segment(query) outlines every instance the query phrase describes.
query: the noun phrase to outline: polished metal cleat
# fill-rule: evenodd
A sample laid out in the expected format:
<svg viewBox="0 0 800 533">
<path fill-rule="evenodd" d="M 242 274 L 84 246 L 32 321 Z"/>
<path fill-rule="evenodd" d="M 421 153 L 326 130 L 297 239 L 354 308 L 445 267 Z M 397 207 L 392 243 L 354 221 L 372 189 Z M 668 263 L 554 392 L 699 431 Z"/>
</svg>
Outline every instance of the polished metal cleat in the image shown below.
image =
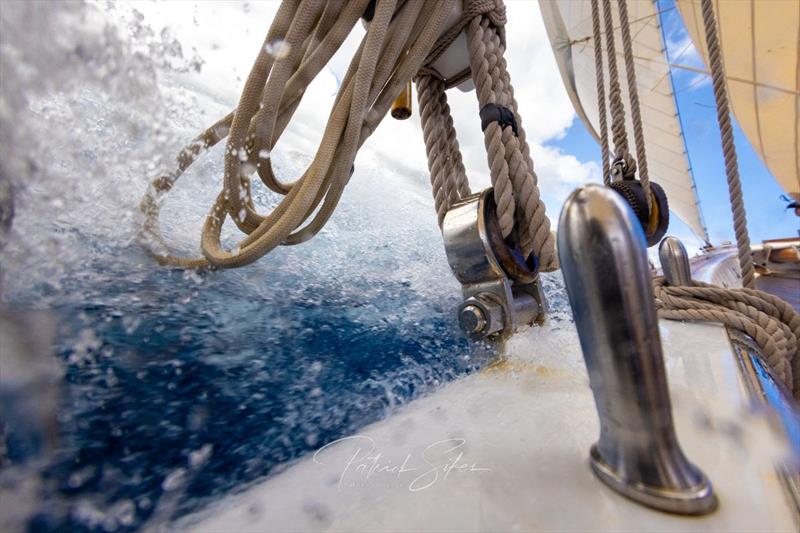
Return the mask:
<svg viewBox="0 0 800 533">
<path fill-rule="evenodd" d="M 519 327 L 540 320 L 546 310 L 545 301 L 539 285 L 536 265 L 533 260 L 524 261 L 519 252 L 510 248 L 503 240 L 496 216 L 492 189 L 488 189 L 470 196 L 455 204 L 445 215 L 442 229 L 447 257 L 452 270 L 462 286 L 464 300 L 459 308 L 459 323 L 463 331 L 473 339 L 480 339 L 499 334 L 511 334 Z"/>
<path fill-rule="evenodd" d="M 711 484 L 704 474 L 684 456 L 675 433 L 643 231 L 630 208 L 616 192 L 598 185 L 589 185 L 574 192 L 565 203 L 560 217 L 558 237 L 559 257 L 600 420 L 600 438 L 590 451 L 591 468 L 601 480 L 620 494 L 649 507 L 678 514 L 699 515 L 714 511 L 717 503 Z"/>
<path fill-rule="evenodd" d="M 692 279 L 688 253 L 680 240 L 675 237 L 667 236 L 661 242 L 659 246 L 659 257 L 666 283 L 671 286 L 688 286 L 692 285 Z"/>
</svg>

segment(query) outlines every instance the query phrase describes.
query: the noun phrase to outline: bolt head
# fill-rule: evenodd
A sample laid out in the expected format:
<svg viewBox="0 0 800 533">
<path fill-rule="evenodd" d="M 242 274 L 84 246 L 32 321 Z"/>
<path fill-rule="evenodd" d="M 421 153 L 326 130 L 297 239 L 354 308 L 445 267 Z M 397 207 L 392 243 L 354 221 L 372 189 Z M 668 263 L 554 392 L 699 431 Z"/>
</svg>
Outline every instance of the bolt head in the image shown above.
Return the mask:
<svg viewBox="0 0 800 533">
<path fill-rule="evenodd" d="M 459 314 L 459 322 L 460 326 L 465 333 L 473 335 L 479 335 L 485 330 L 487 323 L 483 310 L 478 306 L 470 304 L 463 307 Z"/>
</svg>

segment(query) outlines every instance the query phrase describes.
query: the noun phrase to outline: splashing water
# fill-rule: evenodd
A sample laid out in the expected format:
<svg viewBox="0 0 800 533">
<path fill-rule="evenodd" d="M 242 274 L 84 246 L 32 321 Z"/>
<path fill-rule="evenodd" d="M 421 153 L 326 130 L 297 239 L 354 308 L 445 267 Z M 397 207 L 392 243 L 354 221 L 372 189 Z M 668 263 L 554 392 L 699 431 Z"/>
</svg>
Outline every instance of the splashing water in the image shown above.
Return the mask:
<svg viewBox="0 0 800 533">
<path fill-rule="evenodd" d="M 445 261 L 424 168 L 416 180 L 390 175 L 378 164 L 361 160 L 336 215 L 317 238 L 299 247 L 281 248 L 253 265 L 237 271 L 183 272 L 161 268 L 135 243 L 139 201 L 150 179 L 169 165 L 183 142 L 235 104 L 235 87 L 226 98 L 191 84 L 205 64 L 196 50 L 188 55 L 169 27 L 158 28 L 136 9 L 113 3 L 50 3 L 47 10 L 22 2 L 5 5 L 0 12 L 0 63 L 4 76 L 0 105 L 0 201 L 4 215 L 12 211 L 9 190 L 13 190 L 13 225 L 0 224 L 0 297 L 5 310 L 0 318 L 4 339 L 14 339 L 17 358 L 4 359 L 0 445 L 0 506 L 2 529 L 115 531 L 164 524 L 241 485 L 280 471 L 286 463 L 387 415 L 391 410 L 485 364 L 493 354 L 489 346 L 471 344 L 459 333 L 453 311 L 461 293 Z M 199 227 L 221 184 L 223 145 L 198 160 L 166 201 L 162 223 L 167 239 L 185 254 L 197 254 Z M 259 154 L 282 176 L 300 176 L 310 157 L 281 149 Z M 257 187 L 254 200 L 265 209 L 274 207 L 279 198 Z M 548 288 L 555 306 L 567 306 L 555 277 Z M 289 53 L 286 43 L 272 42 L 268 52 L 279 58 Z M 226 242 L 233 247 L 232 229 L 225 228 Z"/>
</svg>

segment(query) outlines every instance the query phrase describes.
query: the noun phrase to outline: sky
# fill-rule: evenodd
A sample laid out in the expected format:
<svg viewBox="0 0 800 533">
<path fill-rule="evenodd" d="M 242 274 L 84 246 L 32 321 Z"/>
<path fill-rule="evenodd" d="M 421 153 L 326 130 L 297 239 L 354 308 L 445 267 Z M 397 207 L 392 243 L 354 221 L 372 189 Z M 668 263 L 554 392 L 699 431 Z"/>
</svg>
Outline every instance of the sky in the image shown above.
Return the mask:
<svg viewBox="0 0 800 533">
<path fill-rule="evenodd" d="M 715 102 L 709 76 L 675 68 L 671 71 L 690 164 L 693 170 L 703 216 L 712 244 L 717 245 L 734 239 L 726 179 L 716 115 Z M 756 243 L 766 239 L 798 236 L 800 221 L 790 210 L 785 209 L 786 203 L 780 198 L 784 193 L 736 123 L 734 117 L 734 133 L 751 241 Z M 657 5 L 661 15 L 670 62 L 705 70 L 705 65 L 691 41 L 673 0 L 658 0 Z M 552 141 L 552 144 L 575 156 L 582 162 L 599 160 L 599 148 L 577 117 L 564 138 Z M 690 238 L 688 228 L 674 215 L 671 219 L 671 231 L 697 245 L 696 239 Z"/>
<path fill-rule="evenodd" d="M 554 227 L 563 201 L 574 188 L 585 182 L 601 182 L 599 147 L 577 117 L 563 86 L 536 0 L 507 0 L 508 19 L 506 57 L 544 200 Z M 277 7 L 278 2 L 172 1 L 160 2 L 131 1 L 130 6 L 139 11 L 156 30 L 164 26 L 180 40 L 187 54 L 196 52 L 205 61 L 200 72 L 185 75 L 182 83 L 211 95 L 223 108 L 233 107 Z M 673 69 L 674 87 L 704 217 L 713 245 L 734 239 L 711 84 L 707 76 Z M 782 191 L 738 128 L 735 132 L 751 240 L 796 236 L 799 222 L 780 199 Z M 310 87 L 292 123 L 276 148 L 280 150 L 296 150 L 311 155 L 316 150 L 339 82 L 364 32 L 358 27 Z M 428 172 L 418 112 L 405 122 L 386 118 L 358 154 L 354 179 L 375 179 L 358 173 L 359 160 L 379 161 L 389 173 L 403 179 L 428 181 Z M 475 92 L 447 91 L 462 151 L 473 191 L 490 185 Z M 672 0 L 658 0 L 672 62 L 703 68 L 702 62 L 690 42 Z M 673 215 L 669 232 L 684 240 L 690 250 L 696 251 L 703 242 Z M 217 118 L 210 113 L 200 118 L 208 123 Z"/>
</svg>

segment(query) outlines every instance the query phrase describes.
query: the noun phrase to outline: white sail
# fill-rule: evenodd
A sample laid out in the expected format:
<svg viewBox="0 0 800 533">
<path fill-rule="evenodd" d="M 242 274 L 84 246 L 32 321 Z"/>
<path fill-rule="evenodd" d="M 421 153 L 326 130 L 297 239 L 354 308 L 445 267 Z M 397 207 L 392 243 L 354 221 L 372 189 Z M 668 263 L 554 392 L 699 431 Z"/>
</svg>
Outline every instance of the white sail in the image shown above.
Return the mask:
<svg viewBox="0 0 800 533">
<path fill-rule="evenodd" d="M 637 82 L 642 114 L 648 165 L 650 177 L 661 185 L 667 194 L 671 211 L 687 224 L 697 235 L 707 241 L 707 234 L 700 210 L 673 94 L 673 86 L 664 46 L 659 19 L 652 0 L 628 0 L 628 8 L 636 67 Z M 564 83 L 577 112 L 590 132 L 598 139 L 598 105 L 591 16 L 591 3 L 587 0 L 540 0 L 539 5 Z M 615 24 L 617 58 L 629 132 L 632 128 L 618 20 L 618 12 L 614 3 L 613 10 Z M 607 84 L 609 79 L 606 66 L 604 77 Z M 628 142 L 633 150 L 632 134 Z"/>
<path fill-rule="evenodd" d="M 740 126 L 772 174 L 787 193 L 800 193 L 800 1 L 716 1 L 715 4 L 723 58 L 726 70 L 728 91 L 733 111 Z M 708 58 L 700 0 L 678 0 L 678 7 L 692 39 L 708 66 Z"/>
</svg>

